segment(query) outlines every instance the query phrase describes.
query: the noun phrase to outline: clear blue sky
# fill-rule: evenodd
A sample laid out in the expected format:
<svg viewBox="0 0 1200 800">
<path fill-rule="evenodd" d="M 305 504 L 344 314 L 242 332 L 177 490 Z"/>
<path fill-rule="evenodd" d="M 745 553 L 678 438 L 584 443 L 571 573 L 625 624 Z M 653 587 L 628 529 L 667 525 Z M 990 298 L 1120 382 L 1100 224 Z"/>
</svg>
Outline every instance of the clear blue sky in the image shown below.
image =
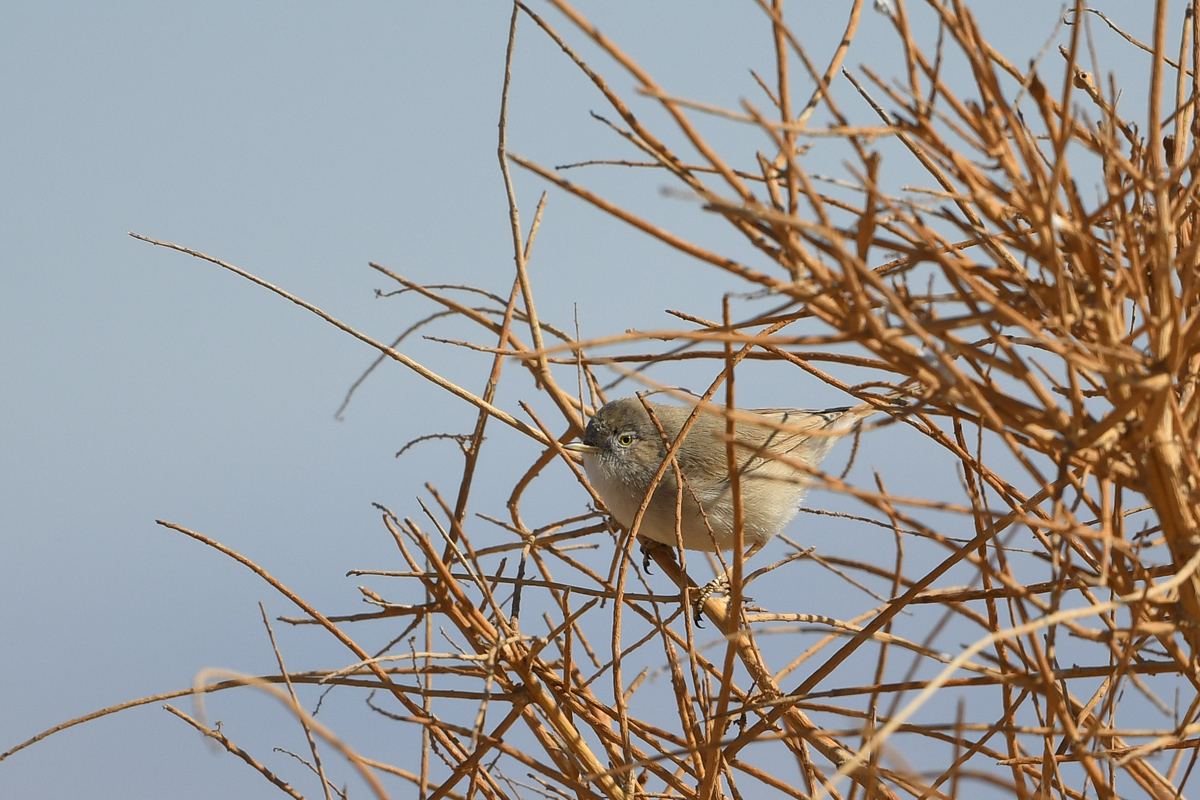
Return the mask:
<svg viewBox="0 0 1200 800">
<path fill-rule="evenodd" d="M 395 366 L 369 381 L 341 423 L 332 418 L 345 392 L 375 356 L 368 348 L 289 303 L 206 263 L 135 241 L 126 230 L 196 248 L 262 276 L 381 339 L 390 339 L 430 309 L 415 299 L 376 300 L 373 289 L 393 287 L 366 266 L 369 259 L 424 282 L 468 283 L 506 293 L 512 269 L 504 195 L 496 160 L 496 126 L 509 8 L 505 3 L 77 3 L 8 3 L 0 12 L 0 555 L 0 751 L 65 719 L 132 698 L 186 686 L 204 666 L 263 673 L 275 669 L 255 605 L 262 599 L 273 617 L 293 610 L 246 570 L 153 522 L 163 518 L 200 531 L 254 558 L 325 611 L 347 613 L 361 609 L 350 568 L 396 568 L 399 563 L 371 505 L 376 500 L 409 515 L 425 480 L 452 492 L 458 461 L 452 444 L 429 444 L 397 461 L 394 452 L 421 433 L 466 430 L 474 414 Z M 65 732 L 0 764 L 0 798 L 259 797 L 270 791 L 245 766 L 204 746 L 195 733 L 154 705 Z M 569 326 L 574 302 L 589 337 L 672 324 L 661 310 L 715 297 L 729 282 L 554 191 L 532 265 L 542 317 Z M 606 2 L 580 6 L 673 93 L 728 107 L 756 93 L 747 68 L 770 71 L 765 19 L 750 4 Z M 523 19 L 515 68 L 510 137 L 511 150 L 549 165 L 632 154 L 587 113 L 607 111 L 601 98 L 547 39 Z M 591 169 L 572 174 L 680 231 L 722 245 L 730 242 L 695 206 L 657 193 L 666 180 Z M 1061 7 L 1045 0 L 974 3 L 986 32 L 1020 65 L 1035 55 L 1051 33 Z M 300 748 L 297 730 L 274 705 L 248 692 L 213 705 L 214 720 L 228 712 L 238 740 L 262 749 L 280 739 Z M 792 18 L 828 7 L 796 28 L 820 57 L 838 40 L 842 3 L 795 3 Z M 318 633 L 280 630 L 292 667 L 331 668 L 346 662 Z M 405 351 L 479 390 L 481 362 L 443 346 L 415 340 Z M 885 18 L 868 12 L 848 67 L 894 51 Z M 1149 61 L 1096 25 L 1099 50 L 1136 81 Z M 1095 2 L 1142 39 L 1149 39 L 1148 0 Z M 547 513 L 581 513 L 586 496 L 570 489 L 547 503 Z M 544 185 L 518 173 L 519 197 L 527 222 Z M 820 398 L 764 397 L 758 405 L 820 405 L 843 400 L 818 387 Z M 477 495 L 478 510 L 502 515 L 506 484 Z M 519 377 L 501 395 L 507 409 L 535 391 Z M 632 82 L 600 58 L 595 63 L 627 97 Z M 553 12 L 539 7 L 591 57 L 595 52 Z M 737 126 L 708 122 L 716 138 L 746 136 Z M 399 738 L 376 754 L 401 761 Z M 665 22 L 681 12 L 691 17 L 682 28 Z M 809 165 L 813 172 L 837 173 L 833 163 Z M 654 115 L 650 100 L 637 100 L 639 113 Z"/>
</svg>

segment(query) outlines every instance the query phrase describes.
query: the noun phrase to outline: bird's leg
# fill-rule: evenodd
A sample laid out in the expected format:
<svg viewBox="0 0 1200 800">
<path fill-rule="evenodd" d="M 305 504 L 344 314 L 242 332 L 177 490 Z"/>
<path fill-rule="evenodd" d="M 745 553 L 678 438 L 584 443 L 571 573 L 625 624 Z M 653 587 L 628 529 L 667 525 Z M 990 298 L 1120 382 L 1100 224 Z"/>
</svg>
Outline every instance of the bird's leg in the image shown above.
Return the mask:
<svg viewBox="0 0 1200 800">
<path fill-rule="evenodd" d="M 697 627 L 701 627 L 702 610 L 705 603 L 714 593 L 728 593 L 730 585 L 728 574 L 723 573 L 697 589 L 692 603 L 693 619 Z"/>
<path fill-rule="evenodd" d="M 698 624 L 700 622 L 702 609 L 705 602 L 712 595 L 718 593 L 728 593 L 731 585 L 731 580 L 728 573 L 723 573 L 698 589 L 692 604 L 694 621 Z M 748 547 L 743 557 L 743 563 L 745 563 L 765 546 L 766 542 L 757 542 Z M 743 600 L 753 599 L 744 596 Z"/>
<path fill-rule="evenodd" d="M 639 534 L 637 537 L 637 542 L 640 548 L 642 559 L 642 565 L 644 572 L 648 575 L 653 573 L 650 567 L 652 559 L 652 551 L 658 548 L 667 546 L 657 541 L 650 539 Z"/>
</svg>

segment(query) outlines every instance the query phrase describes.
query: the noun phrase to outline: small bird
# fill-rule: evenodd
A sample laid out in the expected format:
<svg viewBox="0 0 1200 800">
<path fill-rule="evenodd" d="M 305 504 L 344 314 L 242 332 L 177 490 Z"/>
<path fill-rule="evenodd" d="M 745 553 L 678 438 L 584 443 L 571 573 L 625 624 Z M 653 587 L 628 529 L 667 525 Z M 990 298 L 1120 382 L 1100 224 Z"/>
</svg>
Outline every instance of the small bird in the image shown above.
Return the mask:
<svg viewBox="0 0 1200 800">
<path fill-rule="evenodd" d="M 743 529 L 748 558 L 780 532 L 798 512 L 812 476 L 792 464 L 816 468 L 839 439 L 880 408 L 870 404 L 821 410 L 781 409 L 738 410 L 735 420 L 735 454 L 743 503 Z M 629 530 L 671 442 L 675 440 L 693 408 L 642 402 L 637 396 L 607 402 L 590 420 L 582 440 L 563 447 L 581 455 L 587 476 L 617 522 Z M 677 452 L 676 461 L 684 479 L 678 524 L 683 547 L 695 550 L 730 550 L 734 545 L 734 506 L 725 442 L 726 418 L 716 411 L 702 411 Z M 678 486 L 675 469 L 669 465 L 656 488 L 638 529 L 643 537 L 672 546 L 676 545 Z M 666 436 L 667 443 L 645 408 L 647 404 Z"/>
</svg>

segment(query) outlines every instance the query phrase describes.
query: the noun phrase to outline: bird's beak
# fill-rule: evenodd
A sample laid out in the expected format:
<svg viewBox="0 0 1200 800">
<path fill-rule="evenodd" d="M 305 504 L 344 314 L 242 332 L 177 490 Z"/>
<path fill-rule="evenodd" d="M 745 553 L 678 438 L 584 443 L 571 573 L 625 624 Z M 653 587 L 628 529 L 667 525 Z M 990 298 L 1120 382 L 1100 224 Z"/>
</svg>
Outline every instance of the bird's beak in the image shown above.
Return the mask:
<svg viewBox="0 0 1200 800">
<path fill-rule="evenodd" d="M 587 444 L 580 441 L 563 444 L 564 449 L 575 453 L 586 454 L 592 454 L 600 452 L 600 448 L 596 446 Z"/>
</svg>

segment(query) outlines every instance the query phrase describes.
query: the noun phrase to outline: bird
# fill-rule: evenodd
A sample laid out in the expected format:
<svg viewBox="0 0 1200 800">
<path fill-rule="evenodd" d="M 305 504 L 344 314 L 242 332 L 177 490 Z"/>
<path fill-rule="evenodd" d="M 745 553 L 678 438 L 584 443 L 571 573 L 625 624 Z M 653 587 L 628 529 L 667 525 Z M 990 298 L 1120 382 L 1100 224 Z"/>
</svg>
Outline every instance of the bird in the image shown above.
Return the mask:
<svg viewBox="0 0 1200 800">
<path fill-rule="evenodd" d="M 811 474 L 841 438 L 857 428 L 864 419 L 881 409 L 875 404 L 822 409 L 760 409 L 735 411 L 734 442 L 743 509 L 743 541 L 749 558 L 783 530 L 797 514 L 811 481 Z M 664 471 L 637 530 L 641 537 L 668 545 L 712 552 L 731 549 L 735 546 L 733 490 L 726 451 L 726 412 L 721 406 L 704 406 L 675 455 L 683 481 L 682 492 L 672 465 Z M 588 478 L 616 522 L 629 531 L 670 446 L 695 408 L 648 402 L 637 396 L 613 400 L 599 408 L 589 422 L 581 441 L 566 444 L 563 448 L 580 455 Z"/>
</svg>

